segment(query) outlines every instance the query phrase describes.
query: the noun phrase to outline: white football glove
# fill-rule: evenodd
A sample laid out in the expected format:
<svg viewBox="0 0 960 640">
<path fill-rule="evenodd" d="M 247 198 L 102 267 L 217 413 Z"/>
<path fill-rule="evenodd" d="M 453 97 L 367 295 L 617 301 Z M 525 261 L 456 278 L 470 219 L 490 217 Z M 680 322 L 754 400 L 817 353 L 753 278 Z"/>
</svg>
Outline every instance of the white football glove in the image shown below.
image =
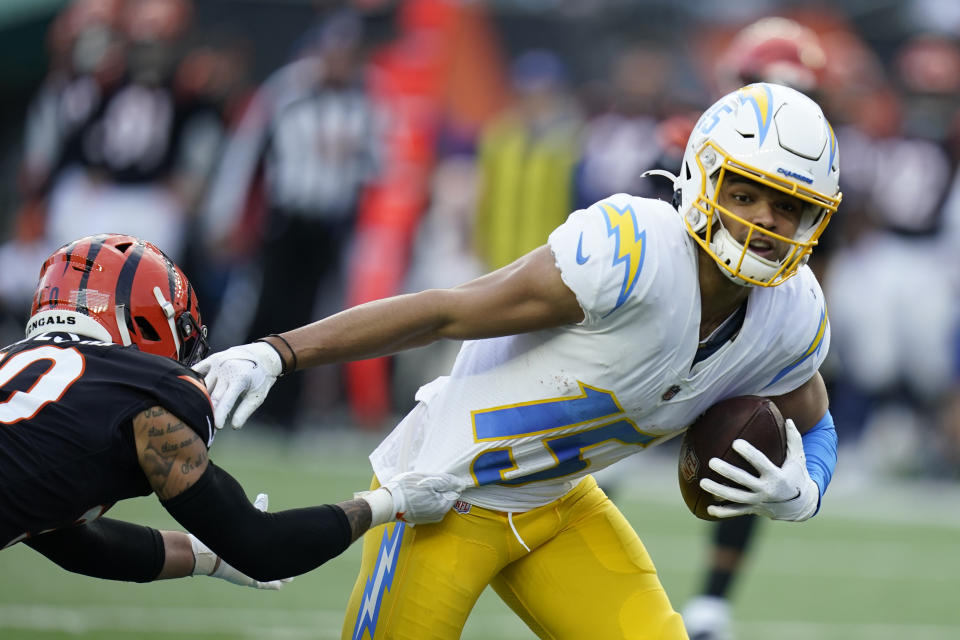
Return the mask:
<svg viewBox="0 0 960 640">
<path fill-rule="evenodd" d="M 233 584 L 265 590 L 279 590 L 287 583 L 293 580 L 292 578 L 262 582 L 256 580 L 242 573 L 227 563 L 192 534 L 188 534 L 195 558 L 195 564 L 192 576 L 204 575 L 225 580 Z M 260 493 L 253 505 L 260 511 L 266 511 L 268 504 L 268 495 Z"/>
<path fill-rule="evenodd" d="M 282 370 L 282 361 L 277 351 L 266 342 L 255 342 L 237 346 L 215 353 L 195 364 L 192 368 L 203 376 L 214 408 L 214 421 L 217 429 L 221 429 L 229 422 L 234 429 L 240 429 L 256 408 L 260 406 Z"/>
<path fill-rule="evenodd" d="M 396 520 L 412 524 L 422 524 L 440 522 L 466 487 L 466 483 L 456 476 L 446 473 L 429 474 L 418 472 L 405 472 L 395 476 L 374 491 L 357 494 L 370 504 L 372 515 L 370 528 Z"/>
<path fill-rule="evenodd" d="M 819 487 L 809 476 L 806 465 L 801 435 L 790 418 L 785 423 L 787 446 L 786 457 L 782 467 L 778 467 L 750 443 L 742 439 L 736 439 L 731 447 L 757 469 L 759 477 L 715 457 L 710 459 L 708 464 L 711 469 L 730 480 L 746 488 L 746 490 L 730 487 L 707 478 L 701 479 L 700 487 L 723 500 L 739 504 L 709 506 L 707 510 L 711 516 L 724 518 L 748 514 L 759 514 L 775 520 L 800 521 L 808 519 L 816 512 L 819 502 Z"/>
</svg>

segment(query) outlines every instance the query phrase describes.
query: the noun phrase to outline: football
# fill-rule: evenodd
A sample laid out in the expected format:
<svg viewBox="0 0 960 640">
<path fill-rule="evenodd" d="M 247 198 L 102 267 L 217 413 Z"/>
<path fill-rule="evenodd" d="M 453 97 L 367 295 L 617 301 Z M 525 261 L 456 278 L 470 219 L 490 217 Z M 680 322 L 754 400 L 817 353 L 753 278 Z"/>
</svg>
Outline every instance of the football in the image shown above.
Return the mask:
<svg viewBox="0 0 960 640">
<path fill-rule="evenodd" d="M 767 398 L 756 396 L 740 396 L 723 400 L 713 405 L 696 420 L 685 432 L 681 445 L 678 466 L 678 477 L 681 493 L 687 506 L 694 515 L 705 520 L 718 520 L 707 513 L 707 507 L 713 504 L 723 504 L 714 495 L 700 488 L 700 480 L 706 477 L 730 486 L 740 486 L 709 469 L 708 462 L 714 456 L 756 475 L 755 468 L 732 449 L 732 443 L 739 438 L 746 440 L 762 452 L 775 464 L 782 465 L 786 456 L 786 436 L 783 417 L 774 402 Z"/>
</svg>

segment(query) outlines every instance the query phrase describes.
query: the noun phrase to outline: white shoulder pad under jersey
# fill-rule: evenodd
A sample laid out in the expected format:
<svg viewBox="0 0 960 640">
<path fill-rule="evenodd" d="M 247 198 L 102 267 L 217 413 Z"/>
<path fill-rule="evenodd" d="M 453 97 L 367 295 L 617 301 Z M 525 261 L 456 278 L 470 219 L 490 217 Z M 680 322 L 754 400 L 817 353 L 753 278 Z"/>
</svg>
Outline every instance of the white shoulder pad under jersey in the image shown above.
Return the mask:
<svg viewBox="0 0 960 640">
<path fill-rule="evenodd" d="M 657 210 L 660 215 L 676 219 L 676 212 L 663 202 L 664 210 L 656 206 L 658 201 L 644 200 L 624 194 L 616 194 L 589 207 L 572 213 L 564 223 L 550 234 L 549 242 L 564 282 L 575 294 L 585 314 L 583 325 L 590 326 L 620 311 L 632 299 L 642 299 L 658 270 L 649 255 L 650 234 L 657 232 Z"/>
</svg>

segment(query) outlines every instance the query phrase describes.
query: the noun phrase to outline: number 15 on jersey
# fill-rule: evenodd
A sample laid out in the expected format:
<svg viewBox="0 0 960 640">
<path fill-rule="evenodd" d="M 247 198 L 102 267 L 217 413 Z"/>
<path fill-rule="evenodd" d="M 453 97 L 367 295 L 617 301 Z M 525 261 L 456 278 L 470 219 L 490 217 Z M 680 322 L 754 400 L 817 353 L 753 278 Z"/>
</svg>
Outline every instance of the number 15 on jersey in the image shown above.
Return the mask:
<svg viewBox="0 0 960 640">
<path fill-rule="evenodd" d="M 580 472 L 589 467 L 588 450 L 606 442 L 615 441 L 621 444 L 646 447 L 656 436 L 642 432 L 625 414 L 613 392 L 580 383 L 581 395 L 541 400 L 495 407 L 472 412 L 474 431 L 477 442 L 509 439 L 517 442 L 482 452 L 471 464 L 471 471 L 477 485 L 494 484 L 519 485 L 537 481 L 550 480 Z M 507 476 L 521 467 L 518 459 L 532 464 L 541 470 L 512 477 Z"/>
</svg>

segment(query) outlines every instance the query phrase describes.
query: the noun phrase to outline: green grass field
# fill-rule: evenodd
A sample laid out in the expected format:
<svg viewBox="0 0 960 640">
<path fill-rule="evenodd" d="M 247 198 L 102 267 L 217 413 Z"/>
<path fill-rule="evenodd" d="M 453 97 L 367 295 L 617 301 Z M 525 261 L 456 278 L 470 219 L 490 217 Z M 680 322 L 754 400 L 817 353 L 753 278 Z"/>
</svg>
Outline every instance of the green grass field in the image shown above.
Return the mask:
<svg viewBox="0 0 960 640">
<path fill-rule="evenodd" d="M 799 639 L 830 640 L 943 640 L 960 638 L 960 488 L 946 484 L 886 482 L 877 487 L 846 472 L 841 464 L 822 513 L 806 524 L 765 523 L 745 578 L 737 587 L 735 602 L 736 627 L 739 640 Z M 339 637 L 341 615 L 359 563 L 359 545 L 354 545 L 347 553 L 278 592 L 259 592 L 203 577 L 141 585 L 92 580 L 66 573 L 22 545 L 0 552 L 0 637 L 5 640 L 70 638 L 211 640 L 232 638 L 323 639 Z M 249 427 L 243 431 L 220 433 L 212 457 L 241 480 L 251 497 L 261 490 L 269 493 L 271 510 L 341 500 L 369 483 L 370 472 L 365 455 L 379 439 L 338 432 L 292 443 L 273 441 Z M 624 486 L 615 499 L 640 533 L 656 563 L 675 606 L 679 608 L 698 586 L 707 548 L 708 525 L 688 514 L 678 493 L 672 456 L 654 451 L 628 460 Z M 477 605 L 462 636 L 468 640 L 520 640 L 534 637 L 488 589 Z M 154 497 L 119 503 L 109 515 L 167 528 L 175 526 Z"/>
</svg>

